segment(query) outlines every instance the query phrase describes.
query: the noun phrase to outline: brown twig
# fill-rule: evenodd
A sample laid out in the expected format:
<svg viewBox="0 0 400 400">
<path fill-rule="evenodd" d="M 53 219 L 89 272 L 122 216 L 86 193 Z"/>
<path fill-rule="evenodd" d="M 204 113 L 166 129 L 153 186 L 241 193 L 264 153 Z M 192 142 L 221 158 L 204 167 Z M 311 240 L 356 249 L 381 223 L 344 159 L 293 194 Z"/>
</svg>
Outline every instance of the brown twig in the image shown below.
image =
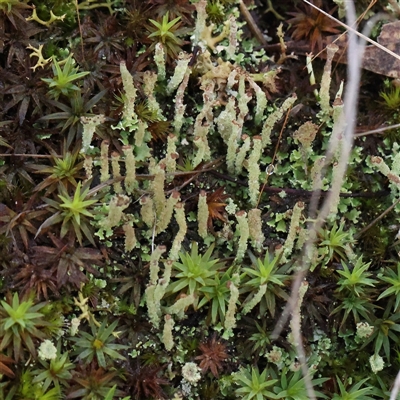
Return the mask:
<svg viewBox="0 0 400 400">
<path fill-rule="evenodd" d="M 267 42 L 263 35 L 263 34 L 257 25 L 251 14 L 242 0 L 240 0 L 239 7 L 244 19 L 245 19 L 247 23 L 250 30 L 256 38 L 263 46 L 267 45 Z"/>
<path fill-rule="evenodd" d="M 222 161 L 225 157 L 220 157 L 219 159 L 215 160 L 212 161 L 204 165 L 201 169 L 193 171 L 187 172 L 189 173 L 183 172 L 179 175 L 182 175 L 193 174 L 193 176 L 187 180 L 180 186 L 168 192 L 169 193 L 173 191 L 173 190 L 177 190 L 179 191 L 190 183 L 200 174 L 206 172 L 210 172 L 215 171 L 215 168 L 220 165 Z M 180 173 L 174 173 L 174 176 L 178 175 Z"/>
<path fill-rule="evenodd" d="M 360 137 L 370 135 L 377 133 L 381 134 L 388 130 L 399 128 L 400 128 L 400 124 L 394 124 L 396 125 L 386 126 L 368 131 L 357 133 L 353 136 L 358 137 Z"/>
<path fill-rule="evenodd" d="M 316 397 L 313 389 L 301 336 L 300 313 L 296 306 L 299 296 L 299 291 L 311 263 L 311 256 L 318 231 L 322 227 L 331 210 L 335 194 L 338 195 L 343 184 L 353 142 L 356 122 L 356 113 L 358 102 L 361 63 L 365 47 L 364 41 L 357 41 L 356 35 L 361 36 L 365 41 L 369 41 L 381 48 L 382 46 L 371 40 L 366 35 L 361 34 L 351 27 L 356 22 L 356 15 L 353 1 L 349 1 L 346 9 L 348 25 L 334 19 L 339 24 L 346 27 L 349 31 L 349 53 L 352 57 L 348 67 L 348 82 L 344 97 L 344 113 L 338 121 L 336 128 L 342 135 L 342 150 L 338 161 L 335 180 L 333 180 L 331 194 L 327 196 L 319 210 L 317 219 L 309 223 L 308 238 L 303 248 L 303 255 L 298 264 L 298 271 L 293 280 L 291 294 L 271 336 L 275 339 L 279 336 L 286 321 L 291 317 L 294 327 L 292 328 L 293 338 L 303 374 L 308 397 L 314 400 Z M 306 0 L 302 0 L 332 19 L 334 18 Z M 368 32 L 376 21 L 374 17 L 367 23 L 366 28 Z M 400 59 L 395 53 L 390 52 L 395 58 Z M 382 50 L 388 52 L 387 48 Z"/>
<path fill-rule="evenodd" d="M 293 196 L 302 197 L 311 197 L 314 193 L 314 191 L 304 190 L 305 189 L 283 188 L 267 186 L 263 186 L 262 191 L 266 193 L 277 193 L 284 192 L 289 195 Z M 370 198 L 387 196 L 391 193 L 388 191 L 381 191 L 377 192 L 368 192 L 346 193 L 341 193 L 339 197 L 348 198 Z M 248 187 L 248 182 L 239 180 L 238 179 L 211 169 L 208 172 L 217 177 L 224 180 L 228 181 L 233 182 L 241 186 Z M 321 195 L 326 196 L 330 194 L 330 191 L 321 191 Z"/>
<path fill-rule="evenodd" d="M 394 203 L 383 212 L 376 218 L 370 223 L 365 227 L 358 232 L 358 233 L 354 235 L 354 238 L 357 239 L 362 236 L 362 234 L 366 232 L 368 230 L 383 218 L 392 210 L 393 210 L 396 205 L 400 202 L 400 199 L 397 199 Z"/>
<path fill-rule="evenodd" d="M 75 3 L 77 18 L 79 28 L 80 38 L 81 47 L 82 55 L 83 60 L 85 61 L 84 45 L 83 40 L 83 33 L 80 19 L 79 10 L 78 0 L 75 0 Z"/>
<path fill-rule="evenodd" d="M 0 157 L 22 157 L 41 158 L 63 158 L 63 156 L 59 155 L 48 155 L 30 154 L 19 154 L 11 153 L 8 153 L 4 154 L 0 154 Z"/>
<path fill-rule="evenodd" d="M 274 169 L 275 168 L 274 164 L 278 150 L 282 136 L 288 120 L 292 106 L 290 106 L 286 114 L 286 116 L 284 122 L 280 131 L 276 146 L 275 147 L 274 153 L 270 164 L 267 168 L 267 173 L 266 178 L 263 184 L 262 189 L 260 192 L 257 203 L 256 208 L 259 204 L 261 199 L 261 196 L 268 181 L 269 176 L 271 175 Z M 268 172 L 268 168 L 272 165 L 272 169 L 271 174 L 269 173 Z"/>
<path fill-rule="evenodd" d="M 400 55 L 399 55 L 382 45 L 375 41 L 371 39 L 367 36 L 362 33 L 358 32 L 357 30 L 335 18 L 333 16 L 317 7 L 313 4 L 307 0 L 302 0 L 306 3 L 312 7 L 318 10 L 323 14 L 345 28 L 366 41 L 370 43 L 389 54 L 398 60 L 400 60 Z"/>
</svg>

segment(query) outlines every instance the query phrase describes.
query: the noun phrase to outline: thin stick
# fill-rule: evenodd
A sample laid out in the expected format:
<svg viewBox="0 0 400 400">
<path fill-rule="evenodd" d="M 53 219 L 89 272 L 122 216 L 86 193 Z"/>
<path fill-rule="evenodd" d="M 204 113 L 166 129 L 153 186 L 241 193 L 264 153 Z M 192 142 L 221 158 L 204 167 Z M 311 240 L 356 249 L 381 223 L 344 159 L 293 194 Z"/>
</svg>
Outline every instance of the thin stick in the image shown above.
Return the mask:
<svg viewBox="0 0 400 400">
<path fill-rule="evenodd" d="M 353 136 L 358 137 L 360 137 L 369 135 L 377 133 L 384 133 L 385 131 L 397 128 L 400 128 L 400 124 L 396 124 L 394 125 L 388 126 L 364 132 L 358 133 Z"/>
<path fill-rule="evenodd" d="M 281 139 L 289 117 L 292 106 L 291 105 L 287 112 L 282 128 L 281 128 L 277 143 L 275 147 L 274 153 L 270 164 L 268 164 L 274 168 L 274 164 L 279 146 Z M 267 173 L 266 178 L 263 184 L 262 189 L 260 192 L 257 203 L 256 207 L 257 209 L 261 199 L 261 196 L 268 181 L 269 175 L 267 170 Z"/>
<path fill-rule="evenodd" d="M 81 42 L 81 48 L 83 60 L 85 61 L 85 57 L 83 41 L 82 27 L 81 25 L 79 11 L 78 0 L 75 0 L 75 4 L 76 8 L 77 17 L 79 29 Z"/>
<path fill-rule="evenodd" d="M 358 17 L 354 26 L 356 27 L 359 25 L 360 21 L 362 21 L 370 9 L 371 8 L 374 6 L 377 1 L 378 0 L 372 0 L 366 9 L 362 14 Z M 340 40 L 343 36 L 347 34 L 347 29 L 346 31 L 339 35 L 332 43 L 335 43 Z M 325 51 L 325 48 L 323 49 L 313 57 L 311 61 L 312 61 L 317 57 L 323 52 Z M 342 54 L 339 59 L 339 61 L 342 57 Z M 335 20 L 333 17 L 332 18 Z"/>
<path fill-rule="evenodd" d="M 360 37 L 370 43 L 389 54 L 395 58 L 399 60 L 400 60 L 400 55 L 399 55 L 388 49 L 382 45 L 366 36 L 350 26 L 333 17 L 333 16 L 317 7 L 313 4 L 311 3 L 307 0 L 302 0 L 306 3 L 314 8 L 318 10 L 323 14 L 345 28 L 349 31 Z"/>
<path fill-rule="evenodd" d="M 223 157 L 221 157 L 218 159 L 213 161 L 206 164 L 202 168 L 198 170 L 188 171 L 184 171 L 167 173 L 167 175 L 173 176 L 177 176 L 196 175 L 205 172 L 214 171 L 216 167 L 220 164 Z M 63 158 L 64 156 L 56 154 L 52 155 L 48 155 L 28 154 L 29 153 L 23 154 L 11 154 L 7 153 L 5 154 L 0 154 L 0 157 L 18 157 L 41 158 L 45 158 L 49 159 L 54 158 Z M 136 177 L 147 178 L 151 178 L 155 175 L 146 174 L 137 174 Z M 99 157 L 93 157 L 94 160 L 99 160 Z M 125 162 L 125 160 L 120 160 L 120 162 Z M 112 158 L 108 158 L 109 162 Z"/>
<path fill-rule="evenodd" d="M 391 392 L 390 399 L 388 400 L 396 400 L 400 389 L 400 371 L 399 371 L 396 377 L 393 388 Z"/>
<path fill-rule="evenodd" d="M 362 236 L 362 234 L 366 232 L 368 230 L 383 218 L 400 202 L 400 198 L 399 198 L 389 207 L 376 218 L 369 224 L 358 232 L 355 236 L 354 234 L 354 238 L 357 239 Z"/>
<path fill-rule="evenodd" d="M 6 154 L 0 154 L 0 157 L 21 157 L 40 158 L 63 158 L 63 156 L 59 155 L 47 155 L 29 154 L 12 154 L 8 153 Z"/>
<path fill-rule="evenodd" d="M 318 214 L 318 218 L 310 224 L 308 231 L 308 239 L 305 244 L 302 257 L 299 261 L 300 267 L 296 275 L 292 286 L 291 295 L 271 336 L 277 338 L 291 313 L 292 315 L 292 331 L 295 335 L 296 347 L 300 362 L 309 399 L 315 399 L 315 394 L 312 385 L 303 348 L 300 341 L 301 337 L 300 317 L 299 312 L 295 306 L 298 300 L 300 287 L 303 281 L 311 263 L 310 254 L 312 254 L 318 231 L 323 225 L 330 211 L 333 197 L 340 189 L 343 183 L 353 143 L 358 100 L 358 90 L 360 79 L 361 63 L 365 46 L 363 40 L 360 44 L 357 40 L 356 35 L 361 36 L 364 40 L 369 41 L 381 48 L 382 46 L 373 41 L 371 41 L 364 35 L 349 27 L 349 25 L 354 25 L 356 19 L 355 12 L 355 8 L 352 0 L 347 1 L 347 25 L 342 23 L 312 4 L 306 0 L 302 0 L 314 8 L 318 10 L 349 30 L 349 53 L 354 56 L 348 64 L 348 84 L 346 88 L 344 99 L 344 111 L 340 119 L 336 122 L 338 131 L 343 132 L 342 147 L 342 151 L 338 162 L 336 178 L 332 183 L 331 193 L 325 200 Z M 395 58 L 400 59 L 398 55 L 383 48 L 386 52 L 392 53 Z M 367 22 L 367 28 L 370 29 L 370 24 Z M 371 22 L 375 22 L 375 18 L 372 18 Z M 318 192 L 314 194 L 318 197 Z"/>
<path fill-rule="evenodd" d="M 242 0 L 240 0 L 239 6 L 241 12 L 249 27 L 249 28 L 258 41 L 264 46 L 267 45 L 267 42 L 263 35 L 263 34 L 257 25 L 251 14 Z"/>
</svg>

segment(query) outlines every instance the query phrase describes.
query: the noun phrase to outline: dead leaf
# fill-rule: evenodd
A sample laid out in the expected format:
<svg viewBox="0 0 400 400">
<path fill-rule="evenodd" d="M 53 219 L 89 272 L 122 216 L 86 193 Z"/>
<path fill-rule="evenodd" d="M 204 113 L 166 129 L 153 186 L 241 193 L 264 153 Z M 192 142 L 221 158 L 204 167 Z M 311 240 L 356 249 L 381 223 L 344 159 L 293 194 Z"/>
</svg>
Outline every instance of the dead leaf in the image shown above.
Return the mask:
<svg viewBox="0 0 400 400">
<path fill-rule="evenodd" d="M 375 73 L 393 78 L 400 78 L 400 60 L 386 52 L 373 45 L 367 45 L 365 51 L 362 68 Z M 378 43 L 400 56 L 400 21 L 396 21 L 383 25 L 381 32 L 377 40 Z M 339 47 L 339 51 L 335 54 L 334 61 L 341 63 L 347 63 L 348 59 L 347 50 L 347 35 L 331 35 L 326 37 L 325 45 L 334 42 Z M 309 42 L 303 40 L 301 41 L 292 41 L 286 42 L 288 53 L 292 52 L 297 55 L 305 55 L 311 51 Z M 279 51 L 279 44 L 275 44 L 265 46 L 265 50 Z M 322 58 L 326 58 L 326 50 L 317 55 Z M 350 59 L 353 56 L 349 55 Z"/>
</svg>

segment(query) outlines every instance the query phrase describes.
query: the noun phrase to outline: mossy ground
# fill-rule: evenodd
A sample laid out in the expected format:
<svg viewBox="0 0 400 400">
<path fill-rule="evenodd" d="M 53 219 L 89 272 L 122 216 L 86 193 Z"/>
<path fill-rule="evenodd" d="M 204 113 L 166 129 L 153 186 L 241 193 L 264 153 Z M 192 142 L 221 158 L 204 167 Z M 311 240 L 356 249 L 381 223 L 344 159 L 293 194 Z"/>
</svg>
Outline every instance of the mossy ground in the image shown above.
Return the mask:
<svg viewBox="0 0 400 400">
<path fill-rule="evenodd" d="M 334 59 L 327 105 L 321 107 L 321 82 L 326 62 L 324 57 L 312 60 L 316 83 L 310 82 L 304 53 L 324 49 L 328 36 L 343 31 L 298 1 L 273 4 L 269 1 L 243 2 L 223 0 L 200 2 L 210 14 L 199 29 L 200 5 L 188 0 L 0 1 L 0 279 L 0 399 L 202 399 L 309 399 L 294 343 L 292 319 L 284 322 L 278 336 L 272 335 L 290 296 L 292 282 L 304 260 L 302 252 L 314 217 L 310 203 L 314 190 L 319 184 L 322 202 L 328 195 L 340 149 L 324 168 L 325 175 L 318 184 L 320 168 L 336 123 L 334 101 L 342 80 L 346 80 L 346 67 Z M 400 316 L 399 217 L 400 147 L 397 127 L 383 134 L 357 135 L 338 202 L 317 236 L 297 307 L 305 355 L 317 397 L 337 399 L 387 399 L 400 364 L 399 349 Z M 398 122 L 399 90 L 386 78 L 364 70 L 361 79 L 357 134 Z M 339 18 L 334 2 L 322 0 L 315 4 Z M 356 2 L 358 16 L 368 8 L 367 2 Z M 387 6 L 379 2 L 368 12 L 372 15 Z M 280 38 L 287 44 L 286 54 L 279 42 Z"/>
</svg>

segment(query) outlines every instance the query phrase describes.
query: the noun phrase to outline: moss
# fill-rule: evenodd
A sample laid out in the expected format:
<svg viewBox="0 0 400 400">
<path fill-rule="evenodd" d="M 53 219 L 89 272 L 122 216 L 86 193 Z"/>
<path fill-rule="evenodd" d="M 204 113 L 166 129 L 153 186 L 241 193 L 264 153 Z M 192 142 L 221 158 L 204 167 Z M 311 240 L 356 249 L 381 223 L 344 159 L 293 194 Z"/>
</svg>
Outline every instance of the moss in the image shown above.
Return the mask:
<svg viewBox="0 0 400 400">
<path fill-rule="evenodd" d="M 289 24 L 279 14 L 292 13 L 299 30 L 301 14 L 288 4 L 269 6 L 266 25 L 261 8 L 248 10 L 260 32 L 277 33 L 276 46 L 259 48 L 242 16 L 239 2 L 170 0 L 82 2 L 34 1 L 38 18 L 26 21 L 33 11 L 27 1 L 9 1 L 0 6 L 4 29 L 0 79 L 1 127 L 0 280 L 1 305 L 0 332 L 0 398 L 109 398 L 113 396 L 139 398 L 214 398 L 253 397 L 308 398 L 295 346 L 301 330 L 307 359 L 318 397 L 368 393 L 375 398 L 386 398 L 398 368 L 396 334 L 399 329 L 399 195 L 400 151 L 394 134 L 381 140 L 380 136 L 357 137 L 348 162 L 348 171 L 341 185 L 337 166 L 343 152 L 341 80 L 347 78 L 339 66 L 332 75 L 330 61 L 313 59 L 313 82 L 307 75 L 304 58 L 289 57 L 290 43 L 283 43 Z M 385 83 L 381 100 L 375 84 L 361 88 L 376 107 L 375 113 L 359 112 L 365 124 L 396 120 L 398 90 Z M 314 245 L 304 250 L 313 236 L 312 225 L 321 216 L 315 208 L 330 195 L 334 198 L 326 224 L 317 231 Z M 300 284 L 301 294 L 288 325 L 281 324 L 293 284 Z M 54 342 L 55 360 L 40 360 L 35 353 L 49 341 Z M 298 282 L 295 278 L 306 262 L 312 266 Z M 43 27 L 51 14 L 67 16 Z M 320 18 L 320 32 L 329 33 L 330 24 Z M 216 340 L 215 332 L 230 340 L 225 344 Z M 284 329 L 278 339 L 273 331 L 276 326 Z M 321 37 L 308 37 L 315 47 Z"/>
</svg>

